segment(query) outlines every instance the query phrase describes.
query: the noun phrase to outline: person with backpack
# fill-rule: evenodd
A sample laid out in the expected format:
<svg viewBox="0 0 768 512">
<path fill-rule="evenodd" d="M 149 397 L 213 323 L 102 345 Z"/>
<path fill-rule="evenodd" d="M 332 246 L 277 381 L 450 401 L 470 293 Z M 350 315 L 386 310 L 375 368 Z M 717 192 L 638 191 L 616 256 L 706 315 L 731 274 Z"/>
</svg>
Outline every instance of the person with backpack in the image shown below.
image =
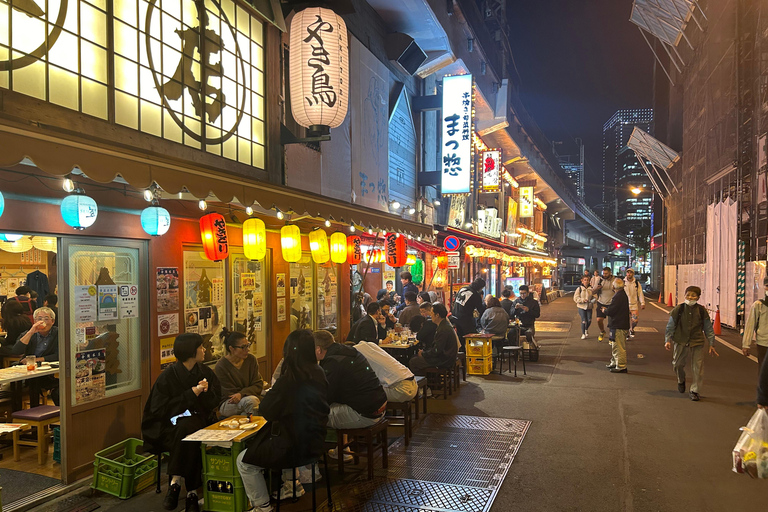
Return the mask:
<svg viewBox="0 0 768 512">
<path fill-rule="evenodd" d="M 630 316 L 631 323 L 630 321 L 629 337 L 634 338 L 635 334 L 634 330 L 638 323 L 639 319 L 639 309 L 645 309 L 645 301 L 644 296 L 640 282 L 635 277 L 635 273 L 634 269 L 630 268 L 626 270 L 625 287 L 625 291 L 629 301 Z"/>
<path fill-rule="evenodd" d="M 37 308 L 37 304 L 34 299 L 31 298 L 31 288 L 22 285 L 15 290 L 16 296 L 8 299 L 0 311 L 0 315 L 4 318 L 6 317 L 6 308 L 10 303 L 15 301 L 21 304 L 25 315 L 29 318 L 32 323 L 34 323 L 34 312 Z"/>
<path fill-rule="evenodd" d="M 456 294 L 451 310 L 452 315 L 456 318 L 456 326 L 463 346 L 464 336 L 477 332 L 477 322 L 474 314 L 476 310 L 479 318 L 485 310 L 482 292 L 486 285 L 485 279 L 477 278 L 470 285 L 462 287 Z"/>
<path fill-rule="evenodd" d="M 581 339 L 586 339 L 588 336 L 588 330 L 591 324 L 592 318 L 592 303 L 594 302 L 592 289 L 590 286 L 590 277 L 587 272 L 581 279 L 581 284 L 574 293 L 574 301 L 581 319 L 582 334 Z"/>
<path fill-rule="evenodd" d="M 665 334 L 665 350 L 673 350 L 673 367 L 677 376 L 678 388 L 679 393 L 684 393 L 686 389 L 686 380 L 685 367 L 690 356 L 692 365 L 693 381 L 690 387 L 690 399 L 695 402 L 700 400 L 699 392 L 702 384 L 704 345 L 708 343 L 708 353 L 715 356 L 719 356 L 714 346 L 715 337 L 711 320 L 706 309 L 698 303 L 702 290 L 696 286 L 689 286 L 685 291 L 685 302 L 678 305 L 671 311 Z"/>
<path fill-rule="evenodd" d="M 758 367 L 760 368 L 768 350 L 768 277 L 764 279 L 765 296 L 755 301 L 750 309 L 744 330 L 742 345 L 742 352 L 745 356 L 749 356 L 749 349 L 754 339 L 757 346 Z"/>
</svg>

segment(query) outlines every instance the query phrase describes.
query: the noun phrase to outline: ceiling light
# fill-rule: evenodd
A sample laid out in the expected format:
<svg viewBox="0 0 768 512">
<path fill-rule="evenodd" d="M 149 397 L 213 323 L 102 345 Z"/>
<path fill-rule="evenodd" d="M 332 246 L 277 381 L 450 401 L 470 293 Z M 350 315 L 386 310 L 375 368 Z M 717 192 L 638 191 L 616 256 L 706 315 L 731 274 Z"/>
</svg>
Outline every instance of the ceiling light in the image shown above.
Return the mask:
<svg viewBox="0 0 768 512">
<path fill-rule="evenodd" d="M 324 223 L 325 227 L 326 227 L 330 228 L 331 226 L 331 221 L 327 219 L 326 219 Z"/>
<path fill-rule="evenodd" d="M 285 216 L 284 215 L 282 211 L 278 208 L 274 208 L 276 209 L 276 216 L 279 220 L 283 220 Z"/>
<path fill-rule="evenodd" d="M 206 201 L 201 199 L 200 201 L 199 199 L 198 205 L 199 209 L 203 211 L 207 210 L 208 206 Z"/>
<path fill-rule="evenodd" d="M 73 192 L 75 189 L 75 185 L 73 181 L 69 178 L 65 178 L 63 181 L 63 190 L 69 193 Z"/>
<path fill-rule="evenodd" d="M 415 207 L 410 206 L 408 210 L 408 214 L 412 215 L 415 214 L 416 210 Z"/>
<path fill-rule="evenodd" d="M 440 206 L 441 204 L 441 203 L 440 199 L 435 198 L 433 202 L 434 206 Z"/>
<path fill-rule="evenodd" d="M 150 202 L 154 199 L 154 194 L 152 190 L 151 189 L 147 189 L 143 191 L 143 196 L 145 200 L 145 201 Z"/>
<path fill-rule="evenodd" d="M 253 208 L 251 206 L 247 206 L 245 210 L 246 214 L 250 216 L 253 215 Z"/>
<path fill-rule="evenodd" d="M 392 208 L 396 210 L 400 208 L 401 206 L 401 204 L 397 201 L 392 201 L 390 204 Z"/>
</svg>

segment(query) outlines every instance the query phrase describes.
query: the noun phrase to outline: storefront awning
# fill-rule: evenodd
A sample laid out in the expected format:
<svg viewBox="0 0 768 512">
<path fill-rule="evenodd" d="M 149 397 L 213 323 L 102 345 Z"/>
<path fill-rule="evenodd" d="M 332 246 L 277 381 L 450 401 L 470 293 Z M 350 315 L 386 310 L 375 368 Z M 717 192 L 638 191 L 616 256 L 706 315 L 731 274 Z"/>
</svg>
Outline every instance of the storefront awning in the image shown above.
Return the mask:
<svg viewBox="0 0 768 512">
<path fill-rule="evenodd" d="M 239 203 L 245 206 L 257 204 L 266 209 L 278 208 L 283 212 L 291 212 L 320 219 L 332 219 L 338 222 L 353 223 L 359 227 L 371 225 L 381 230 L 394 231 L 429 240 L 433 237 L 431 225 L 422 224 L 364 207 L 345 203 L 301 190 L 229 174 L 211 169 L 180 164 L 120 148 L 93 143 L 87 144 L 61 136 L 30 130 L 24 127 L 0 124 L 0 166 L 7 167 L 18 164 L 27 159 L 47 174 L 63 177 L 69 175 L 75 167 L 91 180 L 101 183 L 112 183 L 118 176 L 137 189 L 147 189 L 154 183 L 167 193 L 176 194 L 186 191 L 200 199 L 214 197 L 224 203 Z"/>
</svg>

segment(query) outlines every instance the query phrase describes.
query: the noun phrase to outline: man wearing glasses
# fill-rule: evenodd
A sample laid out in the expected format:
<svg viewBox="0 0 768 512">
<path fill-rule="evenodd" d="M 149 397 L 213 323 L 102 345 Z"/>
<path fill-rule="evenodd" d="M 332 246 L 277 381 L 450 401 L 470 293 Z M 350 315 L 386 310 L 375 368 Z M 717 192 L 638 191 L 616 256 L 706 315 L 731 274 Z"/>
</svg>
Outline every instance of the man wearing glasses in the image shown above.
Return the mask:
<svg viewBox="0 0 768 512">
<path fill-rule="evenodd" d="M 255 414 L 258 410 L 260 398 L 264 383 L 259 371 L 256 357 L 248 351 L 251 345 L 245 334 L 238 332 L 231 332 L 225 327 L 220 335 L 225 346 L 226 355 L 217 362 L 214 370 L 220 383 L 222 400 L 219 407 L 219 413 L 222 418 L 240 414 Z"/>
<path fill-rule="evenodd" d="M 25 356 L 34 356 L 39 361 L 53 362 L 59 360 L 58 339 L 58 328 L 54 326 L 55 314 L 49 307 L 43 307 L 35 310 L 33 316 L 35 322 L 29 330 L 20 335 L 13 348 L 13 353 Z M 51 390 L 51 397 L 55 405 L 59 406 L 59 386 L 58 379 L 52 376 L 47 376 L 28 379 L 29 390 L 30 408 L 40 406 L 40 399 L 41 391 L 45 389 Z"/>
</svg>

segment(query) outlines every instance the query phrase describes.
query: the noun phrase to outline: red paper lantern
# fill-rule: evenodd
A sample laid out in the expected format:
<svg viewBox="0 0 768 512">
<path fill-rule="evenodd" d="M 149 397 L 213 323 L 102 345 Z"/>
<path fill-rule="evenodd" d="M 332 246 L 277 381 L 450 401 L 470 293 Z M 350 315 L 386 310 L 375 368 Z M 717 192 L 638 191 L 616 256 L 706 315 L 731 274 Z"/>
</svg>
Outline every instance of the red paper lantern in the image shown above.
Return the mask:
<svg viewBox="0 0 768 512">
<path fill-rule="evenodd" d="M 362 244 L 360 236 L 355 235 L 347 236 L 347 263 L 351 265 L 356 265 L 360 263 L 362 258 Z"/>
<path fill-rule="evenodd" d="M 227 232 L 225 219 L 220 213 L 211 213 L 201 217 L 200 222 L 201 237 L 205 255 L 206 258 L 213 261 L 220 261 L 226 259 L 229 253 Z"/>
<path fill-rule="evenodd" d="M 442 270 L 447 269 L 448 265 L 448 259 L 447 254 L 444 250 L 437 255 L 438 268 Z"/>
<path fill-rule="evenodd" d="M 406 237 L 400 234 L 394 233 L 387 233 L 385 241 L 385 245 L 386 263 L 391 267 L 400 267 L 405 265 L 407 261 L 407 256 Z"/>
</svg>

